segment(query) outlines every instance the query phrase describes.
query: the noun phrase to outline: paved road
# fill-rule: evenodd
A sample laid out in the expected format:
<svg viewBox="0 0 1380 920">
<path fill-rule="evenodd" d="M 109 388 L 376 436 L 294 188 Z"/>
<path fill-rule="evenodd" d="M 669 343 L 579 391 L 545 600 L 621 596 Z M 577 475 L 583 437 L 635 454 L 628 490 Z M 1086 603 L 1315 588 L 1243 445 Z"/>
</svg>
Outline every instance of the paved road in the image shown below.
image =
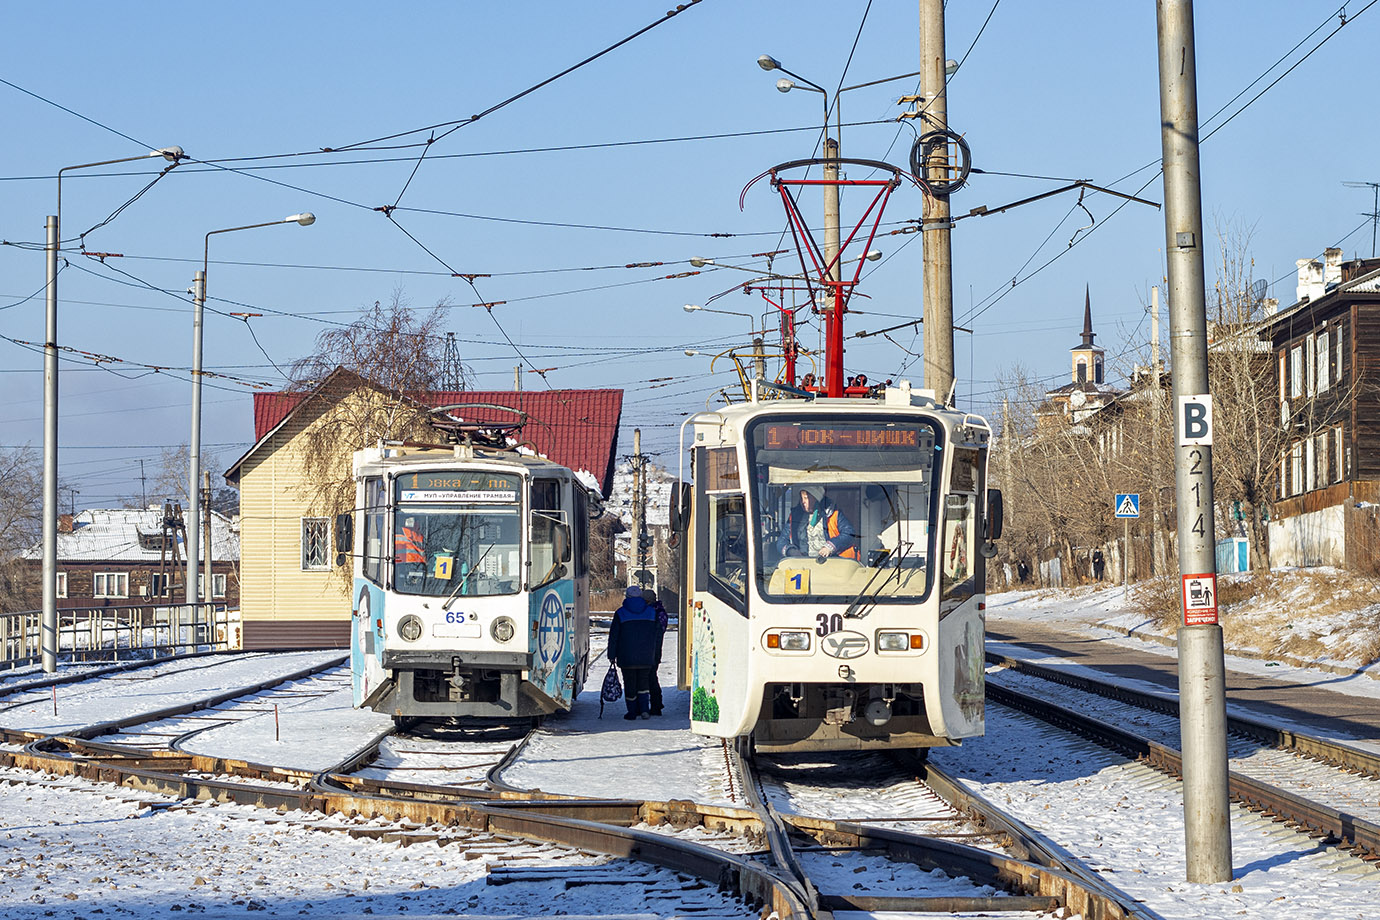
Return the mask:
<svg viewBox="0 0 1380 920">
<path fill-rule="evenodd" d="M 1371 681 L 1365 675 L 1351 678 L 1314 672 L 1283 670 L 1279 679 L 1229 670 L 1226 677 L 1229 704 L 1233 710 L 1272 723 L 1287 721 L 1307 733 L 1380 744 L 1380 699 L 1335 691 L 1328 686 L 1345 681 Z M 1058 630 L 1044 623 L 988 617 L 988 640 L 1011 643 L 1023 647 L 1032 661 L 1050 655 L 1127 680 L 1147 681 L 1177 695 L 1177 658 L 1138 649 L 1111 639 Z"/>
</svg>

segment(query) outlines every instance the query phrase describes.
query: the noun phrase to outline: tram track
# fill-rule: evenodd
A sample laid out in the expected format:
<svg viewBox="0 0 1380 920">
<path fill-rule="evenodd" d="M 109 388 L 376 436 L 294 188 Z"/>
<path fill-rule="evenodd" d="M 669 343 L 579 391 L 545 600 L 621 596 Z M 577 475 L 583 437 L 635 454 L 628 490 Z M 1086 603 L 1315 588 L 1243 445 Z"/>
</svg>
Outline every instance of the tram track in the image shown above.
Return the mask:
<svg viewBox="0 0 1380 920">
<path fill-rule="evenodd" d="M 1380 862 L 1380 756 L 1353 746 L 1275 726 L 1262 721 L 1229 715 L 1229 795 L 1242 805 L 1282 821 L 1314 837 L 1347 850 L 1366 862 Z M 988 681 L 987 694 L 991 701 L 1022 711 L 1142 762 L 1167 775 L 1182 778 L 1182 756 L 1172 742 L 1177 733 L 1178 701 L 990 653 L 988 660 L 1038 680 L 1024 682 L 1021 690 L 1005 685 L 999 676 Z M 1136 730 L 1112 724 L 1089 713 L 1096 703 L 1055 702 L 1037 691 L 1039 681 L 1053 682 L 1087 695 L 1158 714 L 1158 719 L 1136 714 Z"/>
<path fill-rule="evenodd" d="M 803 846 L 807 853 L 881 852 L 921 866 L 961 872 L 998 888 L 1028 893 L 990 903 L 984 898 L 877 898 L 860 892 L 830 893 L 812 899 L 785 873 L 762 863 L 744 849 L 769 835 L 765 825 L 752 810 L 673 802 L 596 799 L 524 791 L 490 784 L 464 786 L 400 780 L 394 771 L 417 771 L 418 764 L 388 758 L 414 749 L 428 760 L 438 752 L 417 748 L 418 738 L 404 737 L 378 738 L 340 765 L 351 772 L 304 771 L 179 751 L 178 741 L 205 729 L 197 726 L 184 733 L 132 722 L 118 726 L 120 741 L 87 737 L 89 731 L 29 740 L 21 751 L 0 750 L 0 764 L 36 775 L 79 777 L 121 790 L 121 794 L 156 797 L 161 807 L 192 808 L 209 803 L 252 804 L 276 821 L 292 820 L 316 829 L 376 838 L 403 846 L 422 842 L 470 847 L 482 854 L 485 840 L 516 840 L 649 863 L 683 879 L 662 892 L 684 891 L 701 898 L 709 886 L 786 917 L 826 917 L 835 909 L 1045 909 L 1054 905 L 1076 905 L 1089 918 L 1130 916 L 1118 907 L 1089 908 L 1089 897 L 1074 879 L 992 853 L 858 823 L 791 816 L 781 834 L 816 841 Z M 497 873 L 495 884 L 549 879 L 551 870 L 536 865 L 517 871 L 507 866 Z M 484 739 L 486 760 L 466 769 L 498 771 L 519 745 L 500 758 L 490 739 Z M 601 877 L 596 866 L 576 874 L 594 885 Z M 186 715 L 159 710 L 160 718 L 174 721 Z M 150 745 L 150 735 L 166 742 Z"/>
</svg>

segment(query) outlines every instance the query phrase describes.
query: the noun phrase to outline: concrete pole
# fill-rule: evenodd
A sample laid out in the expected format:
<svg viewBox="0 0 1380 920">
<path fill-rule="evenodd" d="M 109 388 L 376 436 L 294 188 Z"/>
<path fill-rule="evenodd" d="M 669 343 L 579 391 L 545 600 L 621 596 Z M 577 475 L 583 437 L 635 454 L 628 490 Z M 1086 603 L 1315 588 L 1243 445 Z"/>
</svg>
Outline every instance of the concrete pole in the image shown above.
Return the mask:
<svg viewBox="0 0 1380 920">
<path fill-rule="evenodd" d="M 201 516 L 200 499 L 201 471 L 200 464 L 202 387 L 203 318 L 206 293 L 206 273 L 203 269 L 195 274 L 193 290 L 194 303 L 192 390 L 191 423 L 189 454 L 189 522 L 186 528 L 187 556 L 185 603 L 194 606 L 199 600 L 200 526 Z M 192 607 L 192 621 L 196 622 L 196 608 Z"/>
<path fill-rule="evenodd" d="M 924 274 L 923 296 L 924 322 L 924 386 L 935 392 L 937 400 L 946 401 L 954 383 L 954 364 L 950 205 L 946 196 L 931 201 L 922 226 Z M 921 89 L 925 114 L 920 132 L 947 129 L 945 20 L 943 0 L 920 0 L 920 55 Z M 926 167 L 925 180 L 946 178 L 944 147 L 938 147 Z"/>
<path fill-rule="evenodd" d="M 57 551 L 58 481 L 57 463 L 58 439 L 57 273 L 57 260 L 60 243 L 59 216 L 53 215 L 46 219 L 46 255 L 47 277 L 46 300 L 46 326 L 44 350 L 44 434 L 42 512 L 42 596 L 41 655 L 44 673 L 56 673 L 58 639 L 57 594 Z"/>
<path fill-rule="evenodd" d="M 1175 459 L 1179 565 L 1183 585 L 1191 575 L 1211 590 L 1212 615 L 1200 607 L 1190 618 L 1190 597 L 1181 594 L 1185 625 L 1178 630 L 1181 739 L 1183 757 L 1187 880 L 1194 883 L 1218 883 L 1232 878 L 1225 720 L 1225 674 L 1222 633 L 1216 618 L 1212 453 L 1210 444 L 1187 443 L 1186 431 L 1176 438 Z M 1157 0 L 1162 139 L 1174 405 L 1177 415 L 1183 414 L 1179 397 L 1209 394 L 1196 87 L 1196 67 L 1192 0 Z M 1181 418 L 1175 427 L 1187 427 Z"/>
</svg>

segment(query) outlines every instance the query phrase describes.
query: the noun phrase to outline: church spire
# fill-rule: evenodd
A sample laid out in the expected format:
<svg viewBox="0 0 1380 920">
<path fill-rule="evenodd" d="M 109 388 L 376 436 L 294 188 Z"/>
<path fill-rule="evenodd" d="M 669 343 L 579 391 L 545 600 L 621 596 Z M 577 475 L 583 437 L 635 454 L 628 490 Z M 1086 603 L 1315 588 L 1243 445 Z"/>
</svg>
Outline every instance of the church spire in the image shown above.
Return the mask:
<svg viewBox="0 0 1380 920">
<path fill-rule="evenodd" d="M 1084 325 L 1082 333 L 1082 347 L 1086 348 L 1090 348 L 1094 347 L 1094 334 L 1092 329 L 1092 325 L 1090 301 L 1090 291 L 1089 287 L 1085 285 L 1085 308 Z"/>
</svg>

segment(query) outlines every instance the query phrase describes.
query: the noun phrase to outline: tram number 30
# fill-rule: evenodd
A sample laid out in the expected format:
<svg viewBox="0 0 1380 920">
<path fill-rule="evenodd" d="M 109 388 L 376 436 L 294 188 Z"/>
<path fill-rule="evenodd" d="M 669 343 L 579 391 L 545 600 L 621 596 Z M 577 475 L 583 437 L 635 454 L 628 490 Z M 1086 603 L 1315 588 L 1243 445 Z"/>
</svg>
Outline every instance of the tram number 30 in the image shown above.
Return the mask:
<svg viewBox="0 0 1380 920">
<path fill-rule="evenodd" d="M 830 614 L 821 613 L 817 615 L 818 626 L 816 630 L 817 635 L 821 637 L 827 636 L 833 632 L 844 629 L 843 615 L 838 613 Z"/>
</svg>

